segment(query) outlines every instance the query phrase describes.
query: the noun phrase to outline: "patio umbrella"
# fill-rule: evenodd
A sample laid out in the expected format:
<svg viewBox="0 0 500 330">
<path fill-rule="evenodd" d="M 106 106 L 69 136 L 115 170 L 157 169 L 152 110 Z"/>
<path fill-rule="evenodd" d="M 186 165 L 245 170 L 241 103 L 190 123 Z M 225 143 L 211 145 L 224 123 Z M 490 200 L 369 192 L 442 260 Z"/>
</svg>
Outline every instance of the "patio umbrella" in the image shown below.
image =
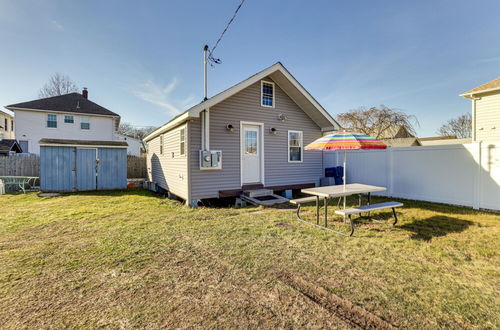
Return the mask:
<svg viewBox="0 0 500 330">
<path fill-rule="evenodd" d="M 371 149 L 386 149 L 387 147 L 384 143 L 365 134 L 348 132 L 344 131 L 345 132 L 338 132 L 319 138 L 306 146 L 304 150 L 344 150 L 343 173 L 343 179 L 344 191 L 346 186 L 346 150 Z M 345 210 L 346 204 L 346 198 L 344 195 L 344 201 L 343 205 Z"/>
</svg>

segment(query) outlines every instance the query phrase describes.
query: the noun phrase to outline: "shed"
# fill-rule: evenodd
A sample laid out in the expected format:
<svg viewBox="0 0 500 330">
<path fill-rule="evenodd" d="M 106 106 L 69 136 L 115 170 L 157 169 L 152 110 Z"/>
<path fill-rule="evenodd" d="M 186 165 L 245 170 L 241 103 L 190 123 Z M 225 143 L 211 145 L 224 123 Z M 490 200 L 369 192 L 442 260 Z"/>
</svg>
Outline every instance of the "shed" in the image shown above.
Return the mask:
<svg viewBox="0 0 500 330">
<path fill-rule="evenodd" d="M 55 139 L 42 139 L 39 141 L 40 147 L 40 185 L 42 191 L 81 191 L 122 189 L 127 187 L 127 143 L 123 141 L 98 141 Z"/>
</svg>

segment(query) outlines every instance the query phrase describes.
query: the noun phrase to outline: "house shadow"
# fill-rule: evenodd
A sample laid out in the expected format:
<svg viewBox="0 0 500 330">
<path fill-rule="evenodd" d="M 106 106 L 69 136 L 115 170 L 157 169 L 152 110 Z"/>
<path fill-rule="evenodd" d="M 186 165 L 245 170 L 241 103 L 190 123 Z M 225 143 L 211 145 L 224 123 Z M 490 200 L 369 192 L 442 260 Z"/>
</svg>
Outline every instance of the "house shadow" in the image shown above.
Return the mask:
<svg viewBox="0 0 500 330">
<path fill-rule="evenodd" d="M 451 233 L 457 233 L 462 232 L 472 225 L 474 225 L 474 222 L 446 216 L 433 216 L 428 218 L 411 222 L 401 225 L 396 225 L 398 228 L 412 232 L 411 239 L 417 240 L 430 241 L 432 238 L 445 236 Z"/>
</svg>

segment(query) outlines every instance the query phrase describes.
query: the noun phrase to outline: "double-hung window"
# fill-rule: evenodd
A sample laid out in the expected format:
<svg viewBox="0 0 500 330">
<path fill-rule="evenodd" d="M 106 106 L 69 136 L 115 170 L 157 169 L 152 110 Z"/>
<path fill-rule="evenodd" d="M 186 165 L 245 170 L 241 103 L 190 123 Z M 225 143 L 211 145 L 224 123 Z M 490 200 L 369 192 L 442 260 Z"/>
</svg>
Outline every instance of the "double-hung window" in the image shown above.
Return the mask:
<svg viewBox="0 0 500 330">
<path fill-rule="evenodd" d="M 302 131 L 288 131 L 288 162 L 302 162 L 303 160 L 303 135 Z"/>
<path fill-rule="evenodd" d="M 84 130 L 89 130 L 90 128 L 90 117 L 81 117 L 81 129 Z"/>
<path fill-rule="evenodd" d="M 275 93 L 274 92 L 275 88 L 274 83 L 271 82 L 261 81 L 261 106 L 266 107 L 270 107 L 274 108 L 274 97 Z"/>
<path fill-rule="evenodd" d="M 47 127 L 50 128 L 57 128 L 57 115 L 53 114 L 48 114 L 47 117 Z"/>
<path fill-rule="evenodd" d="M 164 143 L 163 134 L 159 136 L 160 140 L 160 155 L 163 155 Z"/>
<path fill-rule="evenodd" d="M 183 129 L 180 129 L 180 135 L 179 139 L 180 147 L 180 155 L 185 155 L 185 128 L 181 128 Z"/>
<path fill-rule="evenodd" d="M 71 115 L 65 115 L 64 118 L 64 123 L 69 123 L 73 124 L 74 122 L 74 117 Z"/>
</svg>

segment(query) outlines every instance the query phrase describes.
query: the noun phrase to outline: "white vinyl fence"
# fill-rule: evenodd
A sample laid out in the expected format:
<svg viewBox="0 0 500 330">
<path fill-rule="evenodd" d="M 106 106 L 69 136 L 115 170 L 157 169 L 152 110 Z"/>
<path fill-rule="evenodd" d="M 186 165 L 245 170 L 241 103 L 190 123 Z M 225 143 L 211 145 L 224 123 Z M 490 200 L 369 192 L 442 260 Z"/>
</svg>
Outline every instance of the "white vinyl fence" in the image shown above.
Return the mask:
<svg viewBox="0 0 500 330">
<path fill-rule="evenodd" d="M 468 206 L 487 209 L 500 210 L 500 143 L 472 143 L 468 144 L 410 147 L 395 147 L 384 150 L 356 150 L 347 152 L 347 183 L 361 183 L 377 185 L 387 187 L 387 191 L 380 195 Z M 324 153 L 324 163 L 326 167 L 343 165 L 343 151 L 329 151 Z"/>
</svg>

